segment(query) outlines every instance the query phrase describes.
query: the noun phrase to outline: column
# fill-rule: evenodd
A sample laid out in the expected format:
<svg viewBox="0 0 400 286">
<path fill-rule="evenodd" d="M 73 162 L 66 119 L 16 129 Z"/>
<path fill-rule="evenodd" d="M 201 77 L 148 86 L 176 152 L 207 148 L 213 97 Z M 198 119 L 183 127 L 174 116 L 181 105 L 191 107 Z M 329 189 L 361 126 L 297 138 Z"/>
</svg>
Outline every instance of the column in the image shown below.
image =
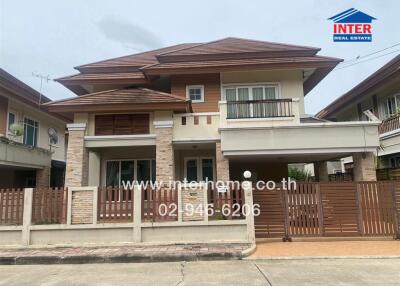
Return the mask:
<svg viewBox="0 0 400 286">
<path fill-rule="evenodd" d="M 36 187 L 39 188 L 45 188 L 50 186 L 50 176 L 51 168 L 47 166 L 46 166 L 41 169 L 37 169 L 36 172 Z"/>
<path fill-rule="evenodd" d="M 87 151 L 84 145 L 84 139 L 86 127 L 86 123 L 77 123 L 73 124 L 67 124 L 69 135 L 66 164 L 65 185 L 67 187 L 78 187 L 87 185 L 88 180 L 87 175 L 88 156 Z"/>
<path fill-rule="evenodd" d="M 329 181 L 327 162 L 328 161 L 320 161 L 314 163 L 314 173 L 316 177 L 316 181 L 322 182 L 326 182 Z"/>
<path fill-rule="evenodd" d="M 174 161 L 173 138 L 173 121 L 155 121 L 154 123 L 156 138 L 156 180 L 160 183 L 168 184 L 169 182 L 174 180 Z"/>
<path fill-rule="evenodd" d="M 353 156 L 353 161 L 354 167 L 353 171 L 354 175 L 354 181 L 376 181 L 375 156 L 373 152 L 366 152 L 364 153 L 354 153 Z"/>
<path fill-rule="evenodd" d="M 221 142 L 217 142 L 216 145 L 216 169 L 217 181 L 221 181 L 226 182 L 230 180 L 229 165 L 229 159 L 224 156 L 221 149 Z"/>
<path fill-rule="evenodd" d="M 88 174 L 88 186 L 100 186 L 100 183 L 101 161 L 99 152 L 89 151 L 89 155 Z"/>
</svg>

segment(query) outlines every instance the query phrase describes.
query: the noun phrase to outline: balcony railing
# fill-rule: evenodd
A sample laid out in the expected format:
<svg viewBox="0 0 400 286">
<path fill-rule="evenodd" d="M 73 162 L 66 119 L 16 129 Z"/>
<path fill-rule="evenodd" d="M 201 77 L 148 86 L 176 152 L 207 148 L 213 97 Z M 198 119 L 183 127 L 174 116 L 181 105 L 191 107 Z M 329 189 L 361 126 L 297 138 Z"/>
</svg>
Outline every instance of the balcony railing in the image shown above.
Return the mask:
<svg viewBox="0 0 400 286">
<path fill-rule="evenodd" d="M 385 133 L 398 129 L 400 129 L 400 114 L 396 114 L 382 121 L 381 125 L 379 127 L 379 133 L 381 134 Z"/>
<path fill-rule="evenodd" d="M 266 100 L 257 100 L 235 101 L 227 101 L 227 119 L 257 118 L 268 118 L 289 117 L 293 117 L 292 99 L 270 99 Z"/>
</svg>

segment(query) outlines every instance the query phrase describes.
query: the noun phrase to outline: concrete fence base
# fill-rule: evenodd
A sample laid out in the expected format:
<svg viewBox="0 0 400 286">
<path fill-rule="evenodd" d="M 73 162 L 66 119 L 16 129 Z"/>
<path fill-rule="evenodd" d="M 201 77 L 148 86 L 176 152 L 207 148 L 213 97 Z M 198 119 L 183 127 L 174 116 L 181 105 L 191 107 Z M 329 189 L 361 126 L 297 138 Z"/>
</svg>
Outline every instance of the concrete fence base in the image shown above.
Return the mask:
<svg viewBox="0 0 400 286">
<path fill-rule="evenodd" d="M 193 202 L 197 204 L 207 203 L 207 189 L 199 187 L 195 192 L 188 192 L 184 190 L 178 190 L 178 220 L 171 222 L 142 222 L 141 193 L 140 189 L 134 189 L 134 204 L 133 221 L 129 223 L 97 223 L 98 187 L 70 187 L 68 193 L 67 224 L 32 225 L 32 209 L 33 189 L 25 189 L 23 226 L 0 226 L 0 246 L 62 246 L 102 245 L 123 244 L 136 244 L 140 243 L 151 244 L 194 243 L 255 243 L 254 226 L 254 219 L 252 214 L 241 220 L 208 220 L 207 211 L 203 216 L 197 217 L 193 220 L 187 220 L 181 203 Z M 252 184 L 248 182 L 244 185 L 245 204 L 252 205 Z"/>
</svg>

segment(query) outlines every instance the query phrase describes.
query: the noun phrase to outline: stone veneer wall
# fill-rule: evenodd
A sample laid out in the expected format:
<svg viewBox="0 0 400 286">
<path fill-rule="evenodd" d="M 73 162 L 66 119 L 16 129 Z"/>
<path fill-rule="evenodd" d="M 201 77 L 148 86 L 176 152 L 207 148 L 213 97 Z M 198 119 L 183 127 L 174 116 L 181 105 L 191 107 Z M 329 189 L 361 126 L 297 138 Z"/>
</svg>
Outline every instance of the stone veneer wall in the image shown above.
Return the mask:
<svg viewBox="0 0 400 286">
<path fill-rule="evenodd" d="M 172 144 L 173 136 L 173 131 L 172 127 L 155 128 L 156 140 L 156 181 L 161 182 L 167 183 L 170 181 L 174 180 L 174 159 L 173 142 Z"/>
<path fill-rule="evenodd" d="M 69 130 L 69 139 L 68 144 L 66 165 L 65 186 L 68 187 L 78 187 L 87 185 L 88 174 L 87 170 L 88 166 L 88 152 L 84 146 L 84 142 L 85 130 Z"/>
<path fill-rule="evenodd" d="M 71 224 L 93 224 L 93 191 L 72 191 L 71 212 Z"/>
<path fill-rule="evenodd" d="M 36 172 L 36 187 L 39 188 L 45 188 L 50 186 L 50 174 L 51 168 L 49 167 L 45 167 L 42 169 L 37 169 Z"/>
<path fill-rule="evenodd" d="M 325 182 L 329 181 L 329 177 L 328 170 L 327 161 L 323 161 L 319 162 L 315 162 L 314 164 L 315 170 L 315 176 L 317 181 L 321 182 Z"/>
<path fill-rule="evenodd" d="M 363 154 L 364 153 L 354 153 L 353 156 L 354 170 L 353 168 L 354 176 L 354 181 L 376 181 L 376 176 L 375 157 L 374 153 L 370 152 L 366 152 L 365 154 L 365 158 L 363 158 Z"/>
<path fill-rule="evenodd" d="M 216 170 L 217 180 L 219 181 L 223 181 L 225 182 L 230 180 L 229 165 L 229 159 L 223 156 L 223 154 L 221 148 L 221 142 L 217 142 L 216 145 Z"/>
<path fill-rule="evenodd" d="M 204 201 L 204 191 L 207 191 L 206 190 L 200 187 L 195 189 L 193 188 L 186 188 L 182 187 L 182 205 L 183 215 L 182 217 L 183 221 L 200 221 L 204 220 L 204 210 L 205 212 L 204 206 L 205 202 Z M 192 205 L 193 209 L 193 214 L 185 207 L 189 204 Z M 198 211 L 195 210 L 202 210 L 202 212 Z"/>
</svg>

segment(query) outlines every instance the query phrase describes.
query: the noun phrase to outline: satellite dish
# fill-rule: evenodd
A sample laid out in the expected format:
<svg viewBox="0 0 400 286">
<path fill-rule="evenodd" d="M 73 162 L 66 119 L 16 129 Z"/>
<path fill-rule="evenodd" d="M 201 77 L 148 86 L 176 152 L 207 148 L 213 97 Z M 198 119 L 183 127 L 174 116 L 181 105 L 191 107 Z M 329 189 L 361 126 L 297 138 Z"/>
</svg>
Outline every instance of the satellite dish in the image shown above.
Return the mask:
<svg viewBox="0 0 400 286">
<path fill-rule="evenodd" d="M 58 142 L 58 134 L 56 130 L 57 129 L 51 128 L 48 129 L 48 133 L 50 144 L 51 145 L 56 145 Z"/>
</svg>

